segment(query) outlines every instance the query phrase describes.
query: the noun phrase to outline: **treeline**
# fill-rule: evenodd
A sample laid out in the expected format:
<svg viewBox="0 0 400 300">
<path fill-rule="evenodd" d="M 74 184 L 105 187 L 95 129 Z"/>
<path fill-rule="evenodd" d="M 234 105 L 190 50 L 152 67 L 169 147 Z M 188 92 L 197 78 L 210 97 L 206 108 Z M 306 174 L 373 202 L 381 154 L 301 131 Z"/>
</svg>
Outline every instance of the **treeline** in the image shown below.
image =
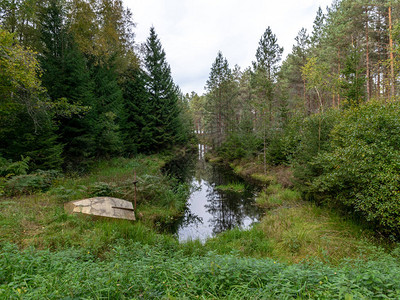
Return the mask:
<svg viewBox="0 0 400 300">
<path fill-rule="evenodd" d="M 400 236 L 400 198 L 399 129 L 400 106 L 399 102 L 400 56 L 400 5 L 397 1 L 343 0 L 334 2 L 325 13 L 319 8 L 311 34 L 301 28 L 291 52 L 280 65 L 283 49 L 279 46 L 277 38 L 269 26 L 261 37 L 252 66 L 243 70 L 236 65 L 232 70 L 220 51 L 212 65 L 204 96 L 188 95 L 196 129 L 219 154 L 230 160 L 259 159 L 266 172 L 268 165 L 286 164 L 293 167 L 296 185 L 306 199 L 338 205 L 363 217 L 385 233 Z"/>
<path fill-rule="evenodd" d="M 124 7 L 121 0 L 53 0 L 39 1 L 39 0 L 0 1 L 0 157 L 2 173 L 17 173 L 6 169 L 12 162 L 21 160 L 28 162 L 30 170 L 49 169 L 83 170 L 94 158 L 122 155 L 130 156 L 140 152 L 156 152 L 187 141 L 191 132 L 184 115 L 187 109 L 180 91 L 173 81 L 165 53 L 153 27 L 147 42 L 141 47 L 134 42 L 134 25 L 131 12 Z"/>
</svg>

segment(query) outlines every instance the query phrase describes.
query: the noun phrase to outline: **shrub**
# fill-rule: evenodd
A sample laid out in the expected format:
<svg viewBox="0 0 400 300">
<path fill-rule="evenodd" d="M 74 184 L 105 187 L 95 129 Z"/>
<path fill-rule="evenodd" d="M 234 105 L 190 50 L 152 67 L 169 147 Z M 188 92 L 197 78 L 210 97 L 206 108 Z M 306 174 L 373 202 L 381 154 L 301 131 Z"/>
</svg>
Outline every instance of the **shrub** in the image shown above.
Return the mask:
<svg viewBox="0 0 400 300">
<path fill-rule="evenodd" d="M 292 162 L 294 166 L 294 176 L 296 180 L 296 189 L 302 192 L 308 192 L 308 187 L 312 179 L 322 173 L 320 166 L 313 164 L 312 161 L 320 152 L 327 151 L 331 148 L 330 140 L 331 138 L 330 134 L 336 123 L 338 123 L 340 116 L 340 112 L 337 110 L 329 110 L 324 113 L 319 113 L 304 119 L 299 128 L 299 141 Z"/>
<path fill-rule="evenodd" d="M 38 191 L 43 190 L 48 187 L 45 181 L 44 177 L 37 174 L 30 174 L 28 175 L 21 175 L 13 177 L 5 183 L 5 194 L 8 195 L 13 196 L 25 194 L 29 194 Z"/>
<path fill-rule="evenodd" d="M 269 163 L 273 165 L 279 165 L 286 164 L 290 163 L 297 148 L 299 144 L 300 135 L 299 128 L 302 122 L 303 116 L 299 115 L 294 115 L 290 120 L 290 122 L 281 129 L 274 130 L 271 134 L 269 144 L 267 148 L 267 158 Z"/>
<path fill-rule="evenodd" d="M 231 133 L 227 138 L 225 142 L 217 150 L 218 154 L 227 159 L 232 161 L 234 160 L 253 156 L 260 150 L 261 140 L 256 137 L 253 133 L 245 132 L 245 133 L 242 132 L 238 133 Z"/>
<path fill-rule="evenodd" d="M 28 164 L 31 158 L 22 156 L 20 161 L 13 162 L 10 160 L 5 159 L 1 157 L 0 158 L 0 176 L 7 177 L 13 176 L 16 175 L 26 175 L 29 168 Z"/>
<path fill-rule="evenodd" d="M 310 190 L 314 193 L 323 193 L 362 213 L 369 221 L 373 221 L 389 233 L 400 234 L 400 110 L 400 103 L 394 103 L 384 104 L 376 102 L 372 102 L 356 108 L 352 108 L 342 114 L 341 121 L 336 124 L 331 134 L 331 143 L 327 150 L 320 153 L 311 163 L 312 167 L 322 171 L 312 180 Z"/>
<path fill-rule="evenodd" d="M 90 186 L 89 189 L 89 195 L 94 197 L 95 196 L 103 196 L 116 197 L 120 196 L 121 192 L 121 190 L 115 183 L 111 182 L 96 182 Z"/>
</svg>

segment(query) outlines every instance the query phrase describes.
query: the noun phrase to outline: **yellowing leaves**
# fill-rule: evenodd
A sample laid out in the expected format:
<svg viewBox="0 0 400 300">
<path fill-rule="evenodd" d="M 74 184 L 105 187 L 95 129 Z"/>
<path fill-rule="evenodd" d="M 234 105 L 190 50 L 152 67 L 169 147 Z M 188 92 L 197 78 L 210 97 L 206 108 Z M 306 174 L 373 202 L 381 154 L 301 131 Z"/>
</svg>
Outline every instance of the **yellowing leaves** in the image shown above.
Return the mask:
<svg viewBox="0 0 400 300">
<path fill-rule="evenodd" d="M 0 28 L 0 92 L 3 94 L 10 94 L 19 89 L 41 92 L 44 91 L 39 78 L 40 74 L 41 74 L 38 62 L 35 57 L 35 53 L 33 51 L 25 49 L 14 41 L 13 35 L 6 31 Z"/>
</svg>

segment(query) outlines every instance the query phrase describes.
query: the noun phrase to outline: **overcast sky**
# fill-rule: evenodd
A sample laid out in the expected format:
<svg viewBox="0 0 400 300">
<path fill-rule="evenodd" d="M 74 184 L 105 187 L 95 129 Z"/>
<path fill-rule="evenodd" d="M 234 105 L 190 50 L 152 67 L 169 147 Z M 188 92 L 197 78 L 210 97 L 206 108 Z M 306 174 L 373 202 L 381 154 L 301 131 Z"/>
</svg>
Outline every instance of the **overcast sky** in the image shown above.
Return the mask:
<svg viewBox="0 0 400 300">
<path fill-rule="evenodd" d="M 166 53 L 167 61 L 170 65 L 174 80 L 185 94 L 193 91 L 203 95 L 205 83 L 208 78 L 211 66 L 220 50 L 227 59 L 232 69 L 236 63 L 243 69 L 249 66 L 254 59 L 259 40 L 265 30 L 269 26 L 277 37 L 279 45 L 284 47 L 284 58 L 291 51 L 294 40 L 301 28 L 305 27 L 310 33 L 319 5 L 325 12 L 327 6 L 331 6 L 332 0 L 124 0 L 125 5 L 131 9 L 136 27 L 136 43 L 146 42 L 150 28 L 153 24 Z"/>
</svg>

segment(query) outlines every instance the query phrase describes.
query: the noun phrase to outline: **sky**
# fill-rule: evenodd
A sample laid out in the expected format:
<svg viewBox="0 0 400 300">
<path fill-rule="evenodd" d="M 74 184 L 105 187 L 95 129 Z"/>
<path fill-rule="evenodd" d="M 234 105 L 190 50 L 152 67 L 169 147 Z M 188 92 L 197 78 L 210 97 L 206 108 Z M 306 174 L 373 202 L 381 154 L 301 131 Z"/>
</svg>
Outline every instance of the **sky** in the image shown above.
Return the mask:
<svg viewBox="0 0 400 300">
<path fill-rule="evenodd" d="M 189 93 L 193 91 L 200 95 L 205 92 L 204 86 L 209 76 L 210 70 L 219 50 L 226 57 L 232 69 L 237 64 L 243 69 L 251 65 L 254 60 L 259 41 L 266 28 L 270 25 L 272 32 L 276 35 L 279 45 L 284 47 L 283 59 L 290 53 L 298 32 L 304 27 L 310 33 L 319 5 L 326 13 L 326 7 L 331 5 L 332 0 L 124 0 L 124 4 L 132 11 L 133 20 L 136 24 L 135 33 L 135 40 L 138 44 L 145 42 L 149 35 L 150 27 L 154 26 L 156 32 L 166 53 L 166 58 L 171 67 L 171 71 L 174 81 L 181 89 L 183 93 Z"/>
</svg>

